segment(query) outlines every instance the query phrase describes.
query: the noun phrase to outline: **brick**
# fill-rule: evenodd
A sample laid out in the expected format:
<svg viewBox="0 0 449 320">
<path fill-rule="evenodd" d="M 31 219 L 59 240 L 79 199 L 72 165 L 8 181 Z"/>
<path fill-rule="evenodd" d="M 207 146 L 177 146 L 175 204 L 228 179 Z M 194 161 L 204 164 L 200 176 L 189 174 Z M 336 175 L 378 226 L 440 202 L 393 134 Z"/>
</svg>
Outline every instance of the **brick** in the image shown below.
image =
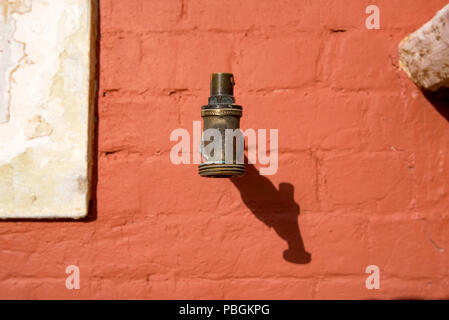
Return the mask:
<svg viewBox="0 0 449 320">
<path fill-rule="evenodd" d="M 366 7 L 371 4 L 366 1 L 358 1 L 342 0 L 338 1 L 326 0 L 321 0 L 320 3 L 321 8 L 320 17 L 320 25 L 326 29 L 335 30 L 360 29 L 365 28 L 365 20 L 367 16 L 365 12 Z M 352 12 L 352 14 L 348 14 L 348 12 Z"/>
<path fill-rule="evenodd" d="M 181 1 L 136 0 L 120 1 L 109 0 L 105 1 L 101 1 L 101 12 L 105 11 L 102 21 L 102 32 L 122 32 L 145 33 L 149 31 L 170 30 L 176 29 L 179 22 L 183 14 L 183 2 Z"/>
<path fill-rule="evenodd" d="M 178 89 L 183 90 L 207 87 L 211 72 L 230 71 L 231 47 L 231 37 L 218 34 L 206 34 L 197 36 L 190 34 L 181 34 L 168 37 L 164 34 L 150 34 L 146 36 L 131 35 L 115 36 L 107 40 L 106 48 L 102 54 L 102 60 L 112 68 L 108 72 L 114 76 L 106 78 L 103 87 L 109 89 L 117 89 L 137 91 L 139 93 L 151 90 Z"/>
<path fill-rule="evenodd" d="M 312 261 L 311 263 L 312 273 L 317 273 L 324 277 L 329 275 L 343 277 L 360 275 L 370 263 L 369 255 L 368 251 L 369 247 L 369 240 L 366 233 L 368 222 L 366 217 L 362 211 L 349 214 L 340 211 L 328 213 L 316 212 L 303 214 L 301 224 L 307 248 L 312 254 Z M 329 263 L 329 256 L 332 256 L 332 263 Z"/>
<path fill-rule="evenodd" d="M 139 76 L 140 65 L 142 58 L 142 41 L 140 36 L 131 34 L 131 35 L 116 37 L 102 37 L 102 49 L 100 55 L 100 61 L 102 62 L 100 65 L 100 81 L 102 88 L 118 90 L 119 89 L 133 88 L 134 84 L 133 84 Z"/>
<path fill-rule="evenodd" d="M 239 96 L 238 102 L 244 106 L 244 116 L 242 120 L 242 128 L 252 128 L 279 129 L 279 145 L 281 150 L 302 151 L 312 149 L 322 149 L 326 150 L 339 149 L 360 149 L 362 144 L 362 130 L 360 126 L 370 102 L 369 97 L 364 94 L 341 93 L 326 89 L 309 89 L 305 88 L 298 90 L 275 90 L 265 93 L 244 93 Z"/>
<path fill-rule="evenodd" d="M 371 262 L 382 269 L 382 274 L 391 277 L 402 279 L 422 279 L 433 278 L 438 282 L 442 281 L 443 267 L 442 263 L 443 258 L 447 258 L 447 253 L 436 248 L 435 245 L 443 248 L 447 246 L 447 240 L 438 231 L 434 233 L 431 228 L 426 228 L 422 221 L 411 220 L 406 218 L 406 215 L 401 215 L 404 217 L 393 220 L 379 220 L 373 221 L 369 224 L 367 235 L 371 244 L 369 250 Z"/>
<path fill-rule="evenodd" d="M 407 162 L 401 156 L 394 152 L 388 153 L 374 153 L 349 155 L 332 157 L 324 161 L 323 168 L 323 173 L 326 177 L 326 196 L 332 204 L 337 205 L 369 207 L 376 211 L 375 207 L 382 205 L 383 207 L 380 213 L 394 212 L 397 210 L 406 209 L 411 199 L 411 173 L 407 166 Z"/>
<path fill-rule="evenodd" d="M 308 30 L 318 22 L 320 9 L 318 1 L 309 0 L 303 1 L 301 7 L 293 0 L 283 0 L 274 2 L 270 1 L 244 0 L 234 0 L 223 2 L 213 2 L 205 0 L 195 0 L 193 1 L 188 1 L 186 7 L 186 17 L 188 24 L 200 29 L 227 31 L 263 30 L 277 29 L 281 30 L 285 29 Z"/>
<path fill-rule="evenodd" d="M 379 94 L 375 96 L 368 95 L 364 101 L 365 111 L 363 122 L 364 125 L 361 129 L 362 142 L 366 151 L 385 151 L 410 152 L 413 148 L 413 139 L 408 134 L 413 130 L 409 130 L 414 124 L 410 123 L 407 118 L 408 110 L 408 101 L 396 95 L 386 94 Z M 393 104 L 394 108 L 391 107 Z"/>
<path fill-rule="evenodd" d="M 100 153 L 113 155 L 115 153 L 125 152 L 137 154 L 147 153 L 148 154 L 158 154 L 169 151 L 171 147 L 168 142 L 171 132 L 179 127 L 178 122 L 178 109 L 176 101 L 168 97 L 164 97 L 154 98 L 152 97 L 143 101 L 117 102 L 108 102 L 99 122 L 99 137 L 100 135 L 99 149 Z M 162 117 L 165 121 L 161 121 Z"/>
<path fill-rule="evenodd" d="M 138 167 L 140 162 L 138 158 L 134 159 L 124 158 L 115 160 L 113 156 L 103 156 L 99 159 L 98 188 L 98 192 L 97 196 L 100 204 L 99 205 L 98 210 L 112 212 L 119 212 L 123 213 L 128 212 L 134 212 L 139 211 L 140 207 L 139 198 L 139 192 L 129 192 L 127 199 L 122 198 L 122 194 L 128 190 L 135 190 L 139 186 L 138 173 Z M 120 188 L 114 187 L 119 185 L 121 186 Z"/>
<path fill-rule="evenodd" d="M 386 32 L 367 30 L 340 32 L 328 35 L 322 55 L 322 63 L 320 67 L 320 79 L 330 84 L 331 87 L 336 89 L 357 90 L 371 90 L 375 89 L 390 90 L 399 90 L 399 85 L 396 74 L 396 59 L 392 58 L 396 55 L 397 49 L 397 44 L 389 38 Z"/>
<path fill-rule="evenodd" d="M 379 290 L 368 290 L 365 285 L 367 274 L 363 275 L 357 276 L 350 276 L 339 278 L 325 278 L 316 285 L 314 298 L 323 300 L 330 299 L 352 300 L 361 299 L 378 299 L 383 296 L 383 292 Z M 365 270 L 361 270 L 362 273 Z"/>
<path fill-rule="evenodd" d="M 238 83 L 240 90 L 281 89 L 295 88 L 313 84 L 316 80 L 320 45 L 319 41 L 312 41 L 317 37 L 309 33 L 305 33 L 300 35 L 276 37 L 248 35 L 241 39 L 235 47 L 236 55 L 233 60 L 232 69 L 234 73 L 243 75 L 246 77 Z M 260 59 L 253 59 L 256 55 Z M 292 63 L 292 61 L 298 61 L 298 63 Z"/>
<path fill-rule="evenodd" d="M 230 299 L 231 297 L 237 299 L 264 299 L 266 296 L 266 292 L 272 292 L 272 299 L 288 299 L 292 298 L 297 299 L 309 299 L 313 296 L 314 280 L 310 279 L 299 279 L 295 278 L 286 280 L 276 279 L 240 279 L 228 281 L 224 285 L 226 292 L 223 299 Z"/>
</svg>

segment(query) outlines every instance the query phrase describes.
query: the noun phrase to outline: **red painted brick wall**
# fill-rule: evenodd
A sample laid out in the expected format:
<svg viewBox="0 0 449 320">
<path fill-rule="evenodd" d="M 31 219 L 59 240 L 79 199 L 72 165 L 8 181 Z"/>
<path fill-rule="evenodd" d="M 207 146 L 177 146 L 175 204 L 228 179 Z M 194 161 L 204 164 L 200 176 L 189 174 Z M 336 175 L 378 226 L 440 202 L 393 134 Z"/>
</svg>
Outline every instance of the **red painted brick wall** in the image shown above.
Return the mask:
<svg viewBox="0 0 449 320">
<path fill-rule="evenodd" d="M 94 217 L 86 222 L 0 222 L 0 298 L 326 298 L 443 298 L 449 296 L 449 142 L 448 104 L 440 100 L 427 99 L 397 67 L 397 46 L 400 40 L 432 17 L 448 1 L 440 0 L 232 0 L 228 1 L 194 0 L 100 0 L 101 20 L 97 185 Z M 237 102 L 244 106 L 243 128 L 279 128 L 279 171 L 275 176 L 261 177 L 251 167 L 246 177 L 235 182 L 200 178 L 195 165 L 174 166 L 170 161 L 170 132 L 176 128 L 192 129 L 192 120 L 200 120 L 200 107 L 207 102 L 210 73 L 227 71 L 235 73 Z M 367 30 L 365 8 L 370 4 L 379 5 L 381 17 L 381 30 Z M 80 267 L 81 290 L 67 290 L 65 268 L 73 264 Z M 380 290 L 367 290 L 365 268 L 373 264 L 380 267 Z M 291 263 L 283 257 L 288 241 L 290 248 Z"/>
</svg>

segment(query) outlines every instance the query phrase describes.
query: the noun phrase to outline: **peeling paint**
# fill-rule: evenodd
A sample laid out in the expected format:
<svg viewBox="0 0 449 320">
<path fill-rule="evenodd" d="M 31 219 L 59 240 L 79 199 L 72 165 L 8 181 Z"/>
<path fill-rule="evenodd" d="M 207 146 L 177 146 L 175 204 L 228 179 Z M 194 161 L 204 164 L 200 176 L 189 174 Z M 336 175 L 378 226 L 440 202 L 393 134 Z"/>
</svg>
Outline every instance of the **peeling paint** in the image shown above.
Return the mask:
<svg viewBox="0 0 449 320">
<path fill-rule="evenodd" d="M 3 94 L 0 99 L 8 99 L 8 104 L 0 103 L 4 107 L 0 111 L 0 167 L 5 171 L 5 177 L 0 180 L 0 190 L 10 190 L 0 200 L 0 218 L 32 218 L 65 217 L 79 218 L 87 215 L 89 191 L 88 185 L 89 167 L 89 135 L 91 100 L 91 0 L 21 0 L 19 1 L 0 1 L 1 11 L 5 14 L 0 22 L 0 28 L 8 30 L 7 36 L 0 39 L 6 49 L 1 54 L 9 54 L 11 59 L 1 59 L 6 65 L 0 64 L 0 73 L 6 85 L 0 85 L 0 89 L 7 88 L 7 95 Z M 12 180 L 6 173 L 12 171 Z"/>
<path fill-rule="evenodd" d="M 21 62 L 26 56 L 26 44 L 21 42 L 14 38 L 14 34 L 16 30 L 16 20 L 14 17 L 15 14 L 23 14 L 31 10 L 31 0 L 23 1 L 16 1 L 0 0 L 0 10 L 2 14 L 0 18 L 0 69 L 2 73 L 0 77 L 0 124 L 7 122 L 10 120 L 11 88 L 13 81 L 13 76 L 20 66 Z"/>
</svg>

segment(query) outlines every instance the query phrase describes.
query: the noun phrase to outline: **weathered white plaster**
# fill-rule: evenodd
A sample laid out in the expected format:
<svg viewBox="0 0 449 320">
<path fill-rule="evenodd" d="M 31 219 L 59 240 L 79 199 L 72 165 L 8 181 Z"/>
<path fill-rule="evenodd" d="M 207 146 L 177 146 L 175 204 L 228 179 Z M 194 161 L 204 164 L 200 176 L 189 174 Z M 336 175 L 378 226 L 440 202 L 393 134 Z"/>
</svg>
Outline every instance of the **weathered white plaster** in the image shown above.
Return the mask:
<svg viewBox="0 0 449 320">
<path fill-rule="evenodd" d="M 0 218 L 43 218 L 58 217 L 79 218 L 87 215 L 89 195 L 89 136 L 92 107 L 91 64 L 91 29 L 92 9 L 90 0 L 0 0 Z"/>
<path fill-rule="evenodd" d="M 435 91 L 442 87 L 449 87 L 449 5 L 448 5 L 438 12 L 432 20 L 428 22 L 415 32 L 405 38 L 401 43 L 399 47 L 399 58 L 400 66 L 419 87 L 428 90 Z"/>
</svg>

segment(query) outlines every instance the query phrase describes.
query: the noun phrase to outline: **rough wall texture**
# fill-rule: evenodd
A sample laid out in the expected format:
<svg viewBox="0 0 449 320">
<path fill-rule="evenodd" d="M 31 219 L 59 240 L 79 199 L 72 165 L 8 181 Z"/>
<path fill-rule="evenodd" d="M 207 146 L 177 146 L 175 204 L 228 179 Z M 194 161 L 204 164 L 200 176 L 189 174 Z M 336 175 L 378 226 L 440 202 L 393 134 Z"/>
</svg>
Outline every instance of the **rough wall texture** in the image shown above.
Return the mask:
<svg viewBox="0 0 449 320">
<path fill-rule="evenodd" d="M 398 67 L 397 46 L 400 40 L 432 17 L 447 2 L 442 0 L 384 0 L 224 1 L 194 0 L 188 1 L 100 0 L 101 28 L 97 185 L 94 217 L 84 222 L 0 222 L 0 298 L 443 298 L 449 296 L 449 158 L 449 105 L 441 98 L 424 96 Z M 279 128 L 279 171 L 275 176 L 261 177 L 251 173 L 242 181 L 200 179 L 195 165 L 173 166 L 169 160 L 171 130 L 181 127 L 191 130 L 193 120 L 200 120 L 200 107 L 207 100 L 209 75 L 215 71 L 235 72 L 237 100 L 245 107 L 242 128 Z M 365 9 L 368 4 L 378 4 L 381 15 L 381 30 L 367 30 Z M 79 266 L 81 273 L 81 290 L 67 290 L 65 268 L 73 264 Z M 373 264 L 380 267 L 380 290 L 367 290 L 365 268 Z M 288 243 L 303 255 L 292 257 L 300 263 L 287 262 L 283 255 Z M 294 228 L 297 218 L 301 235 Z"/>
</svg>

